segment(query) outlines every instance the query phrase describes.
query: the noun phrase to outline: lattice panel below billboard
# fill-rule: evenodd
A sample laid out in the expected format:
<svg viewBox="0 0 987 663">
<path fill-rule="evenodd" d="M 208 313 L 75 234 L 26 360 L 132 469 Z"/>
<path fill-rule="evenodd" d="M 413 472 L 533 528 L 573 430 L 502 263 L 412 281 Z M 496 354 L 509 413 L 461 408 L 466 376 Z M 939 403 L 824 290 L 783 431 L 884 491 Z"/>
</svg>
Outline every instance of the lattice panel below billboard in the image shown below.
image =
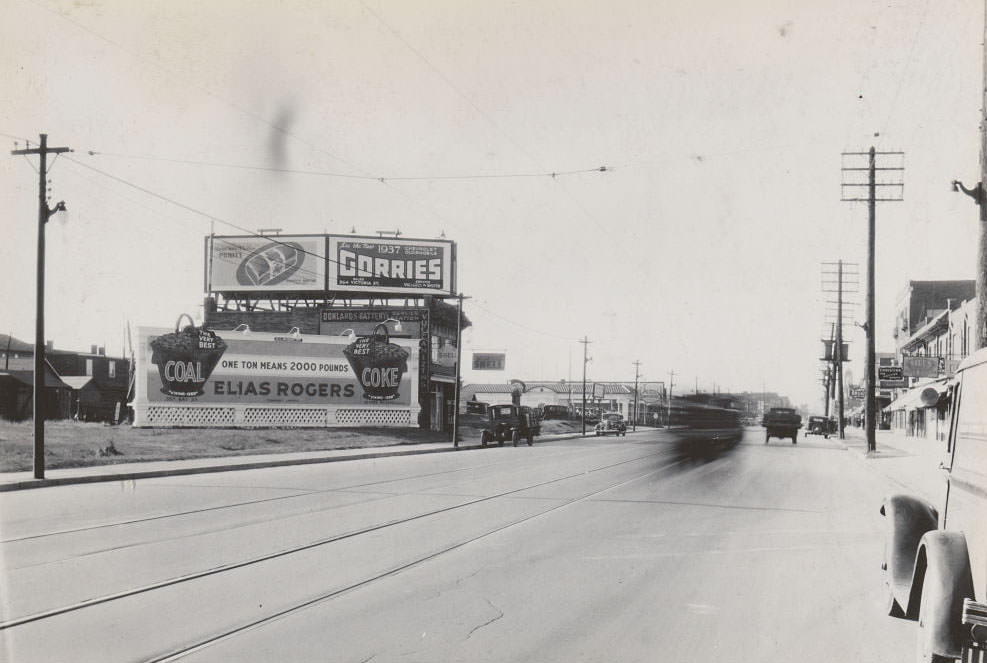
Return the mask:
<svg viewBox="0 0 987 663">
<path fill-rule="evenodd" d="M 336 420 L 339 425 L 368 425 L 391 426 L 410 426 L 412 422 L 410 410 L 383 409 L 338 409 L 336 413 Z"/>
<path fill-rule="evenodd" d="M 242 424 L 246 426 L 257 427 L 323 427 L 327 425 L 327 412 L 323 409 L 299 408 L 246 408 L 243 413 Z"/>
<path fill-rule="evenodd" d="M 202 407 L 194 408 L 182 407 L 148 406 L 145 411 L 144 422 L 138 425 L 148 426 L 171 427 L 228 427 L 235 425 L 235 409 L 231 407 L 224 408 L 212 407 Z"/>
<path fill-rule="evenodd" d="M 196 428 L 215 427 L 238 428 L 328 428 L 340 426 L 367 426 L 416 427 L 419 409 L 389 408 L 294 407 L 213 407 L 198 405 L 181 405 L 167 406 L 134 404 L 135 427 L 175 427 Z"/>
</svg>

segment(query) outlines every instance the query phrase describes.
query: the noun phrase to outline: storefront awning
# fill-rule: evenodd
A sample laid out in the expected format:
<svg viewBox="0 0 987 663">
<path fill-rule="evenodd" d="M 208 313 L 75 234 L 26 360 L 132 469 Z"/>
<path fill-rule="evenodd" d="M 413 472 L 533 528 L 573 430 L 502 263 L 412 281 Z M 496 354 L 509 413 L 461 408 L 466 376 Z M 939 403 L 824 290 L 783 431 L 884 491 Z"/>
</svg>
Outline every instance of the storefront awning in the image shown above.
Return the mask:
<svg viewBox="0 0 987 663">
<path fill-rule="evenodd" d="M 909 390 L 890 403 L 884 410 L 889 411 L 905 410 L 907 411 L 922 408 L 935 407 L 947 390 L 946 382 L 938 381 L 917 386 Z"/>
</svg>

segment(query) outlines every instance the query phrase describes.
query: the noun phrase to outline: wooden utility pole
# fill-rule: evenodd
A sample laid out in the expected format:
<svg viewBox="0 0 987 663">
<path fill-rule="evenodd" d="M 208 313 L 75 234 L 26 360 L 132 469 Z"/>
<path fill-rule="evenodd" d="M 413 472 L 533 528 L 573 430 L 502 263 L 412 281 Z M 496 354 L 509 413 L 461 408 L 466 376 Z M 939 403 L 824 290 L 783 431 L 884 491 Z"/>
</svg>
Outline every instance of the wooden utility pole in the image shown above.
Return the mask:
<svg viewBox="0 0 987 663">
<path fill-rule="evenodd" d="M 838 435 L 839 439 L 844 439 L 844 363 L 846 359 L 843 355 L 843 320 L 842 316 L 843 302 L 843 261 L 840 260 L 838 266 L 838 302 L 836 332 L 836 343 L 835 352 L 838 371 Z M 872 349 L 868 346 L 868 354 Z"/>
<path fill-rule="evenodd" d="M 583 370 L 582 379 L 582 406 L 581 411 L 582 431 L 582 435 L 586 436 L 586 366 L 589 359 L 587 355 L 588 345 L 589 344 L 588 337 L 584 336 L 584 340 L 578 341 L 584 345 Z"/>
<path fill-rule="evenodd" d="M 633 363 L 635 366 L 635 376 L 634 399 L 634 411 L 632 427 L 632 431 L 636 431 L 636 423 L 638 416 L 638 386 L 640 361 L 636 359 Z"/>
<path fill-rule="evenodd" d="M 456 371 L 454 400 L 453 421 L 453 429 L 452 433 L 453 437 L 454 447 L 458 448 L 459 444 L 458 431 L 458 414 L 460 406 L 461 376 L 461 360 L 463 304 L 464 299 L 470 299 L 459 292 L 458 297 L 457 324 L 457 340 Z"/>
<path fill-rule="evenodd" d="M 44 291 L 45 261 L 45 225 L 53 214 L 66 209 L 64 202 L 60 201 L 54 208 L 49 208 L 47 200 L 47 157 L 49 153 L 58 154 L 72 151 L 67 147 L 52 148 L 47 146 L 47 134 L 40 134 L 40 147 L 12 151 L 11 155 L 39 155 L 39 194 L 36 293 L 36 327 L 34 361 L 33 405 L 34 421 L 34 447 L 33 466 L 35 479 L 43 479 L 45 471 L 44 446 L 44 396 L 45 370 Z"/>
<path fill-rule="evenodd" d="M 673 370 L 669 372 L 669 386 L 667 398 L 667 409 L 666 428 L 670 428 L 671 422 L 671 406 L 672 392 L 674 384 L 674 375 L 676 374 Z"/>
<path fill-rule="evenodd" d="M 980 181 L 973 189 L 969 189 L 956 180 L 952 182 L 954 191 L 961 191 L 972 197 L 979 208 L 979 225 L 975 288 L 975 294 L 977 305 L 972 352 L 987 346 L 987 200 L 985 194 L 985 182 L 987 182 L 987 2 L 985 2 L 983 66 L 983 73 L 980 133 Z"/>
<path fill-rule="evenodd" d="M 876 392 L 877 388 L 875 358 L 875 283 L 876 201 L 903 201 L 904 152 L 877 152 L 872 146 L 868 152 L 843 152 L 844 164 L 842 168 L 843 178 L 841 185 L 843 201 L 868 202 L 868 248 L 866 314 L 865 328 L 867 336 L 866 367 L 866 406 L 865 411 L 867 448 L 869 453 L 876 450 L 876 419 L 878 415 L 876 408 Z M 877 167 L 877 156 L 884 158 L 900 159 L 900 165 Z M 876 171 L 882 171 L 882 182 L 877 182 Z M 860 190 L 866 186 L 866 197 L 860 197 Z M 866 158 L 866 165 L 861 165 L 861 158 Z M 881 187 L 881 194 L 876 193 Z"/>
<path fill-rule="evenodd" d="M 838 418 L 838 431 L 840 439 L 844 439 L 845 399 L 845 382 L 844 365 L 849 359 L 845 350 L 844 323 L 844 308 L 853 302 L 847 302 L 847 293 L 856 293 L 859 275 L 856 264 L 839 261 L 823 263 L 822 274 L 822 292 L 836 295 L 836 300 L 826 300 L 827 305 L 835 305 L 835 312 L 827 308 L 827 321 L 831 324 L 826 358 L 831 366 L 827 381 L 830 391 L 827 397 L 827 419 L 829 415 L 828 400 L 830 396 L 836 401 L 836 414 Z"/>
</svg>

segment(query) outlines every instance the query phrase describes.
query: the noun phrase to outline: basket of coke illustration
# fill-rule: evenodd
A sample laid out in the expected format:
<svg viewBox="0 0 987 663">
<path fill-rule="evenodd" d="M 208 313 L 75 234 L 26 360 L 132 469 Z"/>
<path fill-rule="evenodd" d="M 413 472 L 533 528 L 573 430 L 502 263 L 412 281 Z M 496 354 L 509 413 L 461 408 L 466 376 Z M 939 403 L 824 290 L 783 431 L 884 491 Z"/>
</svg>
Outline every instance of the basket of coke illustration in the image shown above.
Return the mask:
<svg viewBox="0 0 987 663">
<path fill-rule="evenodd" d="M 402 377 L 407 370 L 408 351 L 394 343 L 390 342 L 389 332 L 384 324 L 378 324 L 371 335 L 357 338 L 342 351 L 364 389 L 363 397 L 369 400 L 380 401 L 392 400 L 398 397 L 398 390 Z"/>
<path fill-rule="evenodd" d="M 214 332 L 201 327 L 196 327 L 191 317 L 187 314 L 182 314 L 176 322 L 175 332 L 161 335 L 149 342 L 152 351 L 151 362 L 157 366 L 162 385 L 161 392 L 171 396 L 182 397 L 195 397 L 203 394 L 203 387 L 227 348 L 227 344 Z M 182 318 L 188 319 L 189 325 L 181 327 Z"/>
</svg>

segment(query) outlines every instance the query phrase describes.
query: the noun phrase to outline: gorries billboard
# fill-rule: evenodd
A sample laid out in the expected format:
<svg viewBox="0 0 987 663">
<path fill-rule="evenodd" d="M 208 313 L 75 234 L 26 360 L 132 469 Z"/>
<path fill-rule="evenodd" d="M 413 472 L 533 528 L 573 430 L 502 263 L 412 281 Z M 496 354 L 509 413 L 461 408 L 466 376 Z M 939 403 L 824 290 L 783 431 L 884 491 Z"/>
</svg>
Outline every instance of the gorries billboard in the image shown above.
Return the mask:
<svg viewBox="0 0 987 663">
<path fill-rule="evenodd" d="M 206 291 L 218 293 L 263 293 L 275 296 L 279 293 L 323 291 L 332 292 L 455 295 L 455 250 L 453 241 L 441 240 L 365 237 L 353 235 L 273 235 L 269 236 L 206 236 Z"/>
<path fill-rule="evenodd" d="M 209 330 L 189 325 L 172 330 L 145 328 L 138 329 L 137 381 L 135 391 L 135 425 L 167 425 L 167 421 L 154 421 L 154 416 L 168 409 L 171 419 L 184 409 L 186 415 L 177 425 L 341 425 L 347 423 L 415 425 L 418 409 L 418 340 L 390 338 L 387 329 L 381 324 L 369 335 L 326 336 Z M 354 418 L 354 412 L 364 411 L 374 415 Z M 339 410 L 347 412 L 345 422 L 336 416 Z M 403 416 L 394 416 L 393 410 L 400 410 Z"/>
<path fill-rule="evenodd" d="M 454 266 L 453 243 L 449 241 L 387 238 L 374 238 L 347 236 L 329 236 L 327 269 L 329 289 L 342 291 L 389 292 L 403 292 L 427 294 L 454 294 Z"/>
</svg>

